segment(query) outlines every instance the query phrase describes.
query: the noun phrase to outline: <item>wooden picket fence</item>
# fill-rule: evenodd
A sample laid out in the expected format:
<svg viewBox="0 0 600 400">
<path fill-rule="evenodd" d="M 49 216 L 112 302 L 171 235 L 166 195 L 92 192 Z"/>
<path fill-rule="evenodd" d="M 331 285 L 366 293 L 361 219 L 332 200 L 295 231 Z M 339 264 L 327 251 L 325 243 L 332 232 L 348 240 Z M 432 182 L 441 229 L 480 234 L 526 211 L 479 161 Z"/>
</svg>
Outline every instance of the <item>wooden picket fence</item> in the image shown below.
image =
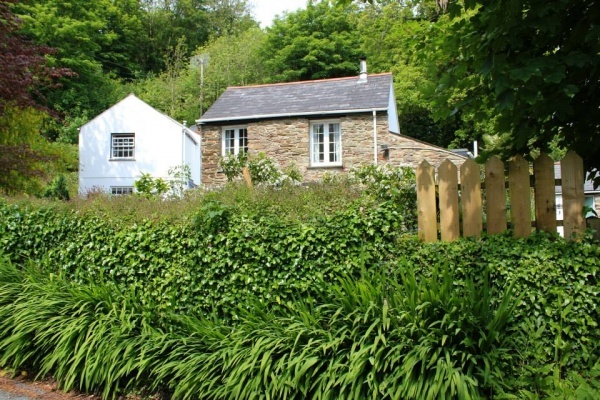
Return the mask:
<svg viewBox="0 0 600 400">
<path fill-rule="evenodd" d="M 438 184 L 435 183 L 435 168 L 425 161 L 420 164 L 417 170 L 418 234 L 421 241 L 432 242 L 438 240 L 438 225 L 442 242 L 456 240 L 461 234 L 465 237 L 480 236 L 484 230 L 483 218 L 485 201 L 486 230 L 487 234 L 496 234 L 507 230 L 510 224 L 516 237 L 528 236 L 532 231 L 532 227 L 549 232 L 556 232 L 558 224 L 556 219 L 555 188 L 556 183 L 562 185 L 563 206 L 563 226 L 565 238 L 572 238 L 585 231 L 585 220 L 583 216 L 584 194 L 584 183 L 583 160 L 576 154 L 570 151 L 561 162 L 562 178 L 560 183 L 554 178 L 554 161 L 543 152 L 533 163 L 533 176 L 530 172 L 530 164 L 521 156 L 515 157 L 508 162 L 508 177 L 505 176 L 505 165 L 499 158 L 493 157 L 484 166 L 485 181 L 481 180 L 482 172 L 481 167 L 471 158 L 460 166 L 460 186 L 458 168 L 451 161 L 445 160 L 439 167 L 437 173 Z M 506 192 L 508 188 L 509 207 L 506 201 Z M 532 186 L 534 194 L 532 204 L 531 191 Z M 535 220 L 531 221 L 534 213 Z"/>
</svg>

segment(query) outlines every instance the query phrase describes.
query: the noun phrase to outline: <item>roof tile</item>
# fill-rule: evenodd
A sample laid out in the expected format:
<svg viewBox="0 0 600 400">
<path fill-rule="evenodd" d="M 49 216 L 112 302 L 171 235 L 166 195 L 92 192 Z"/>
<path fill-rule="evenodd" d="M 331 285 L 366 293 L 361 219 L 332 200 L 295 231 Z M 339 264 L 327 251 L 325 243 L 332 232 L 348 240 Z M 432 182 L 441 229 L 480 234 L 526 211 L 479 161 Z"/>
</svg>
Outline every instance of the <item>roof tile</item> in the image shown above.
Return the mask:
<svg viewBox="0 0 600 400">
<path fill-rule="evenodd" d="M 369 109 L 387 109 L 392 78 L 390 73 L 369 75 L 366 82 L 359 82 L 358 77 L 341 78 L 321 80 L 240 87 L 229 87 L 199 120 L 200 123 L 233 120 L 267 118 L 271 116 L 292 115 L 315 115 L 340 111 L 362 110 Z"/>
</svg>

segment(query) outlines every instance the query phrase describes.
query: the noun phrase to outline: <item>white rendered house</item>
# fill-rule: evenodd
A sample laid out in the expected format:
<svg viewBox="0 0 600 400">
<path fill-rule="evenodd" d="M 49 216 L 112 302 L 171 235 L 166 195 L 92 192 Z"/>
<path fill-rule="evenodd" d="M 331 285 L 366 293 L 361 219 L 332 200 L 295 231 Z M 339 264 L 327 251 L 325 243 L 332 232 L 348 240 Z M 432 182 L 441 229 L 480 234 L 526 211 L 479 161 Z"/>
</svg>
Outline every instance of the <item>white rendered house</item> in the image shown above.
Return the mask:
<svg viewBox="0 0 600 400">
<path fill-rule="evenodd" d="M 79 134 L 79 194 L 84 196 L 87 192 L 100 190 L 112 194 L 124 194 L 133 192 L 134 183 L 145 172 L 155 178 L 169 179 L 168 169 L 185 165 L 189 166 L 191 177 L 188 188 L 201 183 L 201 141 L 199 135 L 184 125 L 158 111 L 132 94 L 131 94 L 81 127 Z"/>
</svg>

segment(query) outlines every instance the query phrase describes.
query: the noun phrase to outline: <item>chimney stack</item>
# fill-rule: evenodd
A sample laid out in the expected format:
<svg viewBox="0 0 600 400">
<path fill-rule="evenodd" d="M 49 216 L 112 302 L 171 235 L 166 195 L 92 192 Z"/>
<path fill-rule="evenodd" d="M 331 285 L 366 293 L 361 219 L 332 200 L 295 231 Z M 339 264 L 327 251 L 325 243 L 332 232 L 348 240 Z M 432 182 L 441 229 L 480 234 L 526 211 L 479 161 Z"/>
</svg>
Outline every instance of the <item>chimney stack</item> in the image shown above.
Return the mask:
<svg viewBox="0 0 600 400">
<path fill-rule="evenodd" d="M 367 67 L 366 58 L 361 58 L 360 61 L 360 69 L 359 82 L 367 82 L 367 75 L 368 77 L 367 71 Z"/>
</svg>

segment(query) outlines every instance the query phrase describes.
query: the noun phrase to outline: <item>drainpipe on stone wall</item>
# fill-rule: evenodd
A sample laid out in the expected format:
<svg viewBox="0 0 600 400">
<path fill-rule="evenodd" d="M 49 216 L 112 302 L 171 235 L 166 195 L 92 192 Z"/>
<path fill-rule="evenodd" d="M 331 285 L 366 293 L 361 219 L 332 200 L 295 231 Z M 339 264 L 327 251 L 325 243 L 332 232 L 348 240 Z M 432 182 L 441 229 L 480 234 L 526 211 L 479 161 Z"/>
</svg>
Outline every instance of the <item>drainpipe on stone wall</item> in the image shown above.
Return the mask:
<svg viewBox="0 0 600 400">
<path fill-rule="evenodd" d="M 185 137 L 187 125 L 187 121 L 183 120 L 182 137 L 182 157 L 181 164 L 183 169 L 183 165 L 185 165 L 186 158 L 185 147 L 185 141 L 186 143 Z M 182 185 L 182 189 L 184 184 L 185 185 L 184 181 L 184 177 L 183 170 L 181 171 L 182 175 L 181 181 Z"/>
<path fill-rule="evenodd" d="M 373 110 L 373 140 L 374 160 L 374 165 L 377 165 L 378 154 L 377 153 L 378 148 L 377 145 L 377 125 L 376 112 L 377 111 Z"/>
</svg>

